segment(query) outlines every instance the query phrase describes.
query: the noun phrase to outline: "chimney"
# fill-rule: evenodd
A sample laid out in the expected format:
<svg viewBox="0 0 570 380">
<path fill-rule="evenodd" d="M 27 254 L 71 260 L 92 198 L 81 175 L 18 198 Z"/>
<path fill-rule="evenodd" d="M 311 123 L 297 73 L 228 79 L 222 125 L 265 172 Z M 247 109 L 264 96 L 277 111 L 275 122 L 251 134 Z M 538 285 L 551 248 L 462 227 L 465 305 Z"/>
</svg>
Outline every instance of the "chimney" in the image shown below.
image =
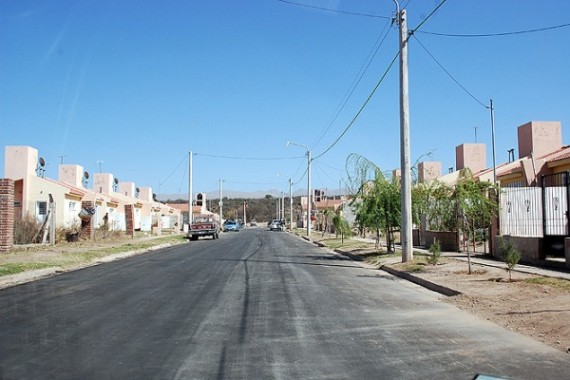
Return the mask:
<svg viewBox="0 0 570 380">
<path fill-rule="evenodd" d="M 456 170 L 458 171 L 465 168 L 469 168 L 474 174 L 486 169 L 486 149 L 485 144 L 470 143 L 466 143 L 456 147 Z"/>
<path fill-rule="evenodd" d="M 27 146 L 6 146 L 5 151 L 5 160 L 4 177 L 14 180 L 14 181 L 26 178 L 33 175 L 35 176 L 38 163 L 39 154 L 37 149 Z"/>
<path fill-rule="evenodd" d="M 518 140 L 519 158 L 528 157 L 533 153 L 536 158 L 541 156 L 559 149 L 563 146 L 562 141 L 561 122 L 545 121 L 532 121 L 518 127 Z"/>
</svg>

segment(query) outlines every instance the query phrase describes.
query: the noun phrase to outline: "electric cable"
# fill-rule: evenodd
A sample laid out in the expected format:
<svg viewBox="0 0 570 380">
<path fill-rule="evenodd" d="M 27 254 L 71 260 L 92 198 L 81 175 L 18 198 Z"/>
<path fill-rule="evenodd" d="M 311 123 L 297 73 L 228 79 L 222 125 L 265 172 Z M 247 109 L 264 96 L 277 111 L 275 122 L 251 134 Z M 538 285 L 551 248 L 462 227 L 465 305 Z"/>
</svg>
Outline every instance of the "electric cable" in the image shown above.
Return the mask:
<svg viewBox="0 0 570 380">
<path fill-rule="evenodd" d="M 337 120 L 340 114 L 352 96 L 356 88 L 359 84 L 370 66 L 374 58 L 383 44 L 387 37 L 389 33 L 389 29 L 385 35 L 384 33 L 389 24 L 387 23 L 376 41 L 372 49 L 363 63 L 355 78 L 347 90 L 343 98 L 337 107 L 337 111 L 335 113 L 333 117 L 328 123 L 326 127 L 317 140 L 313 145 L 313 147 L 319 144 L 322 139 L 330 129 L 335 121 Z M 383 33 L 384 37 L 382 38 Z"/>
<path fill-rule="evenodd" d="M 564 24 L 546 27 L 526 30 L 505 32 L 496 33 L 480 34 L 459 34 L 443 33 L 424 31 L 419 32 L 425 34 L 447 37 L 470 38 L 477 38 L 494 37 L 507 36 L 521 34 L 525 34 L 541 32 L 553 30 L 568 27 L 570 27 L 570 23 L 566 23 L 568 24 Z"/>
<path fill-rule="evenodd" d="M 366 13 L 346 11 L 338 10 L 322 7 L 315 6 L 286 0 L 277 0 L 277 1 L 291 5 L 303 7 L 330 12 L 334 13 L 345 14 L 355 16 L 363 16 L 367 17 L 387 19 L 391 19 L 391 17 L 371 14 Z"/>
<path fill-rule="evenodd" d="M 373 89 L 365 101 L 351 121 L 344 130 L 337 138 L 325 151 L 313 158 L 315 160 L 323 156 L 327 153 L 337 144 L 353 125 L 364 109 L 368 104 L 376 91 L 384 80 L 393 65 L 400 54 L 399 51 L 394 57 L 390 63 L 382 76 Z"/>
<path fill-rule="evenodd" d="M 239 160 L 262 161 L 268 161 L 287 160 L 291 160 L 301 158 L 303 158 L 299 156 L 295 157 L 248 157 L 228 156 L 218 155 L 199 153 L 194 153 L 194 155 L 207 157 L 214 158 L 228 159 L 235 160 Z"/>
<path fill-rule="evenodd" d="M 485 108 L 489 110 L 489 106 L 485 104 L 478 99 L 464 86 L 439 62 L 422 43 L 417 37 L 415 34 L 414 36 L 413 36 L 418 43 L 424 50 L 434 61 L 458 86 L 474 100 L 479 104 Z"/>
<path fill-rule="evenodd" d="M 335 141 L 323 152 L 312 159 L 315 160 L 323 156 L 331 150 L 344 136 L 348 131 L 354 124 L 356 120 L 370 101 L 372 97 L 386 76 L 400 54 L 399 50 L 390 63 L 388 67 L 370 94 L 364 103 L 361 107 L 348 125 Z M 416 28 L 410 31 L 409 35 L 404 43 L 408 42 L 413 33 L 423 26 L 441 7 L 448 0 L 442 0 L 420 23 Z"/>
</svg>

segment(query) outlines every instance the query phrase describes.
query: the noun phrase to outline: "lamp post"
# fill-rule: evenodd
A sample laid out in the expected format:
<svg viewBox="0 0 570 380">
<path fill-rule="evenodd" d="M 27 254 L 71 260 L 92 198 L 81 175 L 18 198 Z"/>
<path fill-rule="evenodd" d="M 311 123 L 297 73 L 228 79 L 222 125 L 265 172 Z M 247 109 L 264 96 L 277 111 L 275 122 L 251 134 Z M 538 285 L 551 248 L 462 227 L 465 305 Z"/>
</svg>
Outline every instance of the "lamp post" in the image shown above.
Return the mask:
<svg viewBox="0 0 570 380">
<path fill-rule="evenodd" d="M 292 188 L 292 178 L 281 174 L 278 174 L 278 176 L 283 176 L 287 178 L 288 178 L 289 185 L 289 189 L 290 207 L 290 229 L 292 232 L 293 228 L 293 207 Z"/>
<path fill-rule="evenodd" d="M 307 146 L 300 144 L 292 142 L 287 142 L 287 146 L 291 145 L 295 145 L 306 149 L 307 163 L 307 176 L 308 180 L 307 199 L 307 235 L 310 240 L 311 238 L 311 181 L 311 154 L 310 150 Z"/>
</svg>

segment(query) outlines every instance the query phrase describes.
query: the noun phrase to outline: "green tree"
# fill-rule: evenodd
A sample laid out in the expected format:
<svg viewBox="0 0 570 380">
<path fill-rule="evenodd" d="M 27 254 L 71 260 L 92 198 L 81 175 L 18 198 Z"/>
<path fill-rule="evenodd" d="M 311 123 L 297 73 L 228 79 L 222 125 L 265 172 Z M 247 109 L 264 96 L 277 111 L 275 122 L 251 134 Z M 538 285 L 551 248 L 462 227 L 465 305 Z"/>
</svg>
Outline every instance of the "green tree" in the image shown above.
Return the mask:
<svg viewBox="0 0 570 380">
<path fill-rule="evenodd" d="M 333 224 L 335 227 L 335 237 L 338 238 L 339 233 L 341 237 L 341 243 L 344 244 L 344 237 L 346 236 L 350 236 L 352 233 L 350 226 L 347 220 L 342 217 L 341 212 L 343 212 L 339 209 L 335 214 L 332 219 Z"/>
<path fill-rule="evenodd" d="M 469 270 L 471 275 L 471 259 L 469 247 L 469 239 L 472 238 L 473 247 L 475 247 L 475 237 L 477 229 L 490 227 L 493 216 L 498 212 L 498 204 L 495 197 L 496 191 L 496 187 L 488 181 L 479 181 L 474 177 L 469 169 L 461 169 L 459 180 L 454 189 L 454 198 L 457 204 L 458 222 L 459 227 L 467 237 L 467 251 Z"/>
<path fill-rule="evenodd" d="M 356 207 L 357 211 L 357 221 L 364 227 L 375 231 L 376 245 L 376 249 L 379 249 L 380 243 L 381 232 L 385 232 L 387 249 L 389 251 L 393 251 L 393 231 L 400 226 L 400 194 L 399 181 L 394 178 L 390 181 L 387 180 L 379 169 L 375 169 L 375 179 L 367 183 L 362 190 Z"/>
</svg>

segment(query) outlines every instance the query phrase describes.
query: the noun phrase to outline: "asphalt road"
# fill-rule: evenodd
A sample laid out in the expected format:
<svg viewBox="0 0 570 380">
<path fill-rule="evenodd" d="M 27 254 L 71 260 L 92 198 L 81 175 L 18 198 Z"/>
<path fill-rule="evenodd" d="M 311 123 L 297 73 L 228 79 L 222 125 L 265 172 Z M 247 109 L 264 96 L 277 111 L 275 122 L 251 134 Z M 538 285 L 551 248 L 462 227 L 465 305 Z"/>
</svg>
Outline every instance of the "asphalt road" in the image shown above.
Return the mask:
<svg viewBox="0 0 570 380">
<path fill-rule="evenodd" d="M 259 228 L 224 234 L 217 240 L 205 239 L 7 289 L 0 291 L 0 379 L 472 379 L 476 373 L 490 373 L 516 379 L 564 379 L 570 374 L 568 355 L 468 314 L 440 301 L 438 295 L 379 271 L 363 268 L 357 264 L 335 256 L 292 235 Z"/>
</svg>

